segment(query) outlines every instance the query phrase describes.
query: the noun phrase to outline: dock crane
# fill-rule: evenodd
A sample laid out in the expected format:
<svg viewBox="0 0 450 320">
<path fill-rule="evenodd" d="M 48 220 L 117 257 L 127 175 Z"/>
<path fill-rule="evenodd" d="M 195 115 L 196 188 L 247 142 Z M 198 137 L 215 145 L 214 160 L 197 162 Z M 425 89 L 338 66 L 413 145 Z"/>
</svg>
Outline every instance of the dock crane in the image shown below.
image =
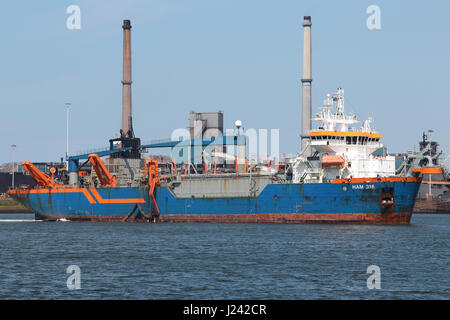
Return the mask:
<svg viewBox="0 0 450 320">
<path fill-rule="evenodd" d="M 450 159 L 450 155 L 448 155 L 445 160 L 440 163 L 441 168 L 443 169 L 443 173 L 445 172 L 447 176 L 444 178 L 450 178 L 450 175 L 446 169 L 445 170 L 444 164 L 446 161 Z"/>
<path fill-rule="evenodd" d="M 440 166 L 443 167 L 445 162 L 450 159 L 450 155 L 448 155 L 445 160 L 440 163 Z"/>
</svg>

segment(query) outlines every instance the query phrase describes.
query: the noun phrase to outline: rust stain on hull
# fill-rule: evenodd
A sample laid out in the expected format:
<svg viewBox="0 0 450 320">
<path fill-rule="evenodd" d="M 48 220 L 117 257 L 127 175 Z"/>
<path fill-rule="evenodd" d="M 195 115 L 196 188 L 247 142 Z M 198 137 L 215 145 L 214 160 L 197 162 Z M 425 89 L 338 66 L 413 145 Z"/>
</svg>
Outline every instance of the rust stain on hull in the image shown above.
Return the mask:
<svg viewBox="0 0 450 320">
<path fill-rule="evenodd" d="M 315 214 L 293 213 L 291 214 L 234 214 L 190 215 L 163 215 L 158 219 L 162 222 L 192 222 L 215 223 L 270 223 L 293 224 L 409 224 L 412 213 L 390 213 L 382 214 L 378 213 L 344 214 Z"/>
<path fill-rule="evenodd" d="M 390 213 L 382 214 L 378 213 L 344 214 L 313 214 L 294 213 L 290 214 L 208 214 L 196 215 L 188 214 L 162 215 L 155 222 L 184 223 L 267 223 L 290 224 L 409 224 L 412 213 Z M 127 215 L 101 216 L 61 215 L 53 215 L 36 214 L 36 220 L 55 220 L 64 218 L 73 221 L 108 222 L 149 222 L 148 218 L 132 216 L 127 219 Z"/>
<path fill-rule="evenodd" d="M 418 199 L 415 204 L 414 211 L 412 212 L 417 213 L 450 213 L 450 200 L 432 200 Z"/>
</svg>

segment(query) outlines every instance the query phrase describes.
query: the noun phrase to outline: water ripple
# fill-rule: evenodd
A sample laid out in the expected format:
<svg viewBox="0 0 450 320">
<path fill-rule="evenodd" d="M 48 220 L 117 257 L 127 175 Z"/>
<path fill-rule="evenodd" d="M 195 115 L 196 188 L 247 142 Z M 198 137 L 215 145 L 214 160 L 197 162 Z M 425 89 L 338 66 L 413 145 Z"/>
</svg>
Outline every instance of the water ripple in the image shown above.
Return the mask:
<svg viewBox="0 0 450 320">
<path fill-rule="evenodd" d="M 448 245 L 450 238 L 450 215 L 415 215 L 410 226 L 309 225 L 241 224 L 171 224 L 69 223 L 0 223 L 0 273 L 0 299 L 449 299 L 450 254 Z M 81 272 L 81 290 L 69 290 L 65 284 L 69 275 L 65 272 L 69 265 L 79 265 Z M 378 265 L 381 270 L 381 290 L 369 290 L 366 285 L 368 265 Z M 32 215 L 10 215 L 1 217 L 0 221 L 33 222 Z"/>
</svg>

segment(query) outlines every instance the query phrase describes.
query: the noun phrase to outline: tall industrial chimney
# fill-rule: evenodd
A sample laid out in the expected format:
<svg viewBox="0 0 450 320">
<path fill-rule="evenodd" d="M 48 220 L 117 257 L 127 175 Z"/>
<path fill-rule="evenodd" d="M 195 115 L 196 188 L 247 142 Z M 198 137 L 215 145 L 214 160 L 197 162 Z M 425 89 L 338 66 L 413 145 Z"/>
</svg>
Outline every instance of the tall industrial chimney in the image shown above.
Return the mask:
<svg viewBox="0 0 450 320">
<path fill-rule="evenodd" d="M 303 60 L 302 87 L 302 151 L 304 151 L 303 155 L 307 156 L 311 156 L 311 149 L 308 145 L 310 140 L 306 137 L 311 129 L 311 115 L 312 111 L 311 100 L 311 85 L 312 81 L 311 62 L 311 16 L 305 16 L 303 25 L 304 29 L 303 48 Z"/>
<path fill-rule="evenodd" d="M 119 153 L 112 153 L 109 158 L 140 159 L 141 155 L 140 143 L 140 139 L 135 137 L 132 124 L 132 112 L 131 89 L 132 80 L 131 79 L 131 25 L 130 20 L 123 20 L 123 68 L 122 91 L 122 125 L 120 131 L 120 138 L 110 139 L 110 150 L 125 148 L 128 149 Z"/>
<path fill-rule="evenodd" d="M 132 82 L 131 77 L 131 25 L 130 20 L 124 20 L 122 28 L 123 28 L 123 69 L 122 92 L 122 126 L 121 135 L 122 137 L 133 138 L 134 134 L 132 124 L 132 113 L 131 90 L 131 86 Z"/>
</svg>

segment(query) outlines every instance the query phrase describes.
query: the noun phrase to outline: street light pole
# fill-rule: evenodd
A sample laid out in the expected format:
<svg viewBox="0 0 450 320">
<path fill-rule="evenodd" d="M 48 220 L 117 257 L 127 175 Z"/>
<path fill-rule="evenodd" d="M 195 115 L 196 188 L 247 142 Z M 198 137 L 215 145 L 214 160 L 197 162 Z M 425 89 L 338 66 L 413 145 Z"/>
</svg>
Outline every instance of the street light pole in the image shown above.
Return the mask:
<svg viewBox="0 0 450 320">
<path fill-rule="evenodd" d="M 14 178 L 15 164 L 14 154 L 16 146 L 14 143 L 12 146 L 11 144 L 12 150 L 12 186 L 14 189 L 15 183 Z"/>
<path fill-rule="evenodd" d="M 68 171 L 68 166 L 69 148 L 69 108 L 71 104 L 70 102 L 67 102 L 65 103 L 66 107 L 66 155 L 67 169 Z"/>
</svg>

